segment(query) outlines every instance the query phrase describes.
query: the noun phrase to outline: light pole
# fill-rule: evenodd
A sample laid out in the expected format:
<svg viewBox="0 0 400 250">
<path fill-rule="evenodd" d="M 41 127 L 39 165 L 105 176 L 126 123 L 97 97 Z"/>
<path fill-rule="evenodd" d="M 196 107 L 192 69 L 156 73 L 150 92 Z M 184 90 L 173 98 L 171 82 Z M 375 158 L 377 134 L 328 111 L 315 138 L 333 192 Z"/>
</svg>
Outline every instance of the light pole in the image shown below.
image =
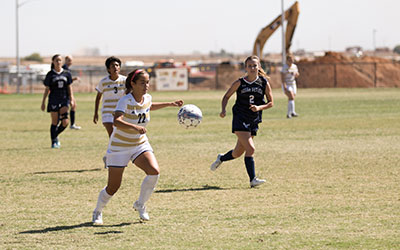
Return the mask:
<svg viewBox="0 0 400 250">
<path fill-rule="evenodd" d="M 16 0 L 16 61 L 17 67 L 16 71 L 17 75 L 17 93 L 19 93 L 19 89 L 21 84 L 20 77 L 20 72 L 19 70 L 20 66 L 19 49 L 19 6 L 20 8 L 19 2 L 20 1 Z"/>
<path fill-rule="evenodd" d="M 281 18 L 282 38 L 282 66 L 284 66 L 286 62 L 286 54 L 285 37 L 285 27 L 284 23 L 285 19 L 284 2 L 284 0 L 281 0 L 281 7 L 282 11 Z"/>
<path fill-rule="evenodd" d="M 22 3 L 19 3 L 19 0 L 16 0 L 16 40 L 16 57 L 17 71 L 16 70 L 17 77 L 17 93 L 19 93 L 20 85 L 21 85 L 20 66 L 19 47 L 19 9 L 20 7 L 33 0 L 28 0 Z"/>
<path fill-rule="evenodd" d="M 375 55 L 376 47 L 376 34 L 377 30 L 375 29 L 373 29 L 373 52 Z"/>
</svg>

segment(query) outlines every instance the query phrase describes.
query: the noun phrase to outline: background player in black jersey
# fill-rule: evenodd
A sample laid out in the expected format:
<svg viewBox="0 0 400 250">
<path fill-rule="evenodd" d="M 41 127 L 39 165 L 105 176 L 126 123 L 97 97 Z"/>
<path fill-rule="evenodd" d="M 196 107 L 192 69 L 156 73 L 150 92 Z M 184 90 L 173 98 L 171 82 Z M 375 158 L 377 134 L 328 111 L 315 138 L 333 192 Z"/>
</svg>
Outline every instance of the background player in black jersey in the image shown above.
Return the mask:
<svg viewBox="0 0 400 250">
<path fill-rule="evenodd" d="M 52 148 L 60 148 L 60 143 L 58 139 L 58 135 L 67 127 L 69 122 L 68 117 L 68 107 L 69 103 L 73 104 L 75 102 L 72 89 L 71 87 L 72 79 L 70 72 L 62 68 L 62 59 L 60 55 L 56 53 L 52 58 L 51 70 L 47 74 L 44 81 L 45 89 L 41 106 L 41 110 L 44 111 L 45 109 L 45 101 L 48 95 L 49 97 L 47 108 L 47 112 L 49 112 L 51 116 L 51 125 L 50 132 L 52 144 Z"/>
<path fill-rule="evenodd" d="M 257 134 L 258 128 L 258 123 L 262 122 L 262 110 L 273 107 L 273 98 L 271 88 L 266 74 L 261 67 L 259 58 L 256 56 L 251 56 L 245 59 L 245 67 L 247 75 L 235 81 L 227 91 L 222 100 L 222 110 L 219 117 L 224 118 L 226 115 L 226 106 L 230 97 L 236 92 L 237 98 L 232 110 L 233 112 L 232 131 L 237 137 L 237 142 L 235 148 L 223 155 L 219 154 L 216 161 L 212 164 L 210 169 L 214 171 L 220 166 L 222 162 L 231 160 L 239 157 L 245 152 L 244 160 L 246 168 L 250 181 L 250 186 L 253 187 L 263 184 L 266 180 L 258 179 L 255 174 L 255 165 L 253 157 L 255 150 L 253 138 Z M 268 99 L 265 103 L 264 95 Z"/>
<path fill-rule="evenodd" d="M 73 103 L 71 103 L 70 108 L 70 129 L 74 129 L 77 130 L 81 129 L 81 127 L 76 125 L 75 122 L 76 103 L 76 101 Z M 63 69 L 69 71 L 71 74 L 70 67 L 72 64 L 72 60 L 73 60 L 72 56 L 68 55 L 66 56 L 65 57 L 65 61 L 63 66 L 62 67 Z M 72 77 L 72 82 L 81 80 L 79 78 L 79 77 Z"/>
</svg>

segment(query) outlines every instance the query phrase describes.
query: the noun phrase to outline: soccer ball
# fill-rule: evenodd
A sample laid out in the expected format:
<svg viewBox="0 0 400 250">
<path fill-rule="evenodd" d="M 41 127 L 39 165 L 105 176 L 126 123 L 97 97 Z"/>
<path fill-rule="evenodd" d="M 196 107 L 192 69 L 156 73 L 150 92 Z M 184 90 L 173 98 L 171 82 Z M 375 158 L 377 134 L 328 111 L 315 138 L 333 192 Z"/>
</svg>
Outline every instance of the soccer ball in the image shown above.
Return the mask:
<svg viewBox="0 0 400 250">
<path fill-rule="evenodd" d="M 192 104 L 187 104 L 180 108 L 180 109 L 177 116 L 178 116 L 178 121 L 179 123 L 187 128 L 191 127 L 195 127 L 201 123 L 202 117 L 202 113 L 200 109 L 196 106 Z"/>
</svg>

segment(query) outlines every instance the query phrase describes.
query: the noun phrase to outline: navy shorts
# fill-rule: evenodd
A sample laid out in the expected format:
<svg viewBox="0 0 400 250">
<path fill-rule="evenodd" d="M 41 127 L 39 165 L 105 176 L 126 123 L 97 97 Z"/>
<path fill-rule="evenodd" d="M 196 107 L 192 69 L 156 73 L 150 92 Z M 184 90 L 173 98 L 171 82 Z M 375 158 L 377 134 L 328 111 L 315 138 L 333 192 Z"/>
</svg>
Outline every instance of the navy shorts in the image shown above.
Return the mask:
<svg viewBox="0 0 400 250">
<path fill-rule="evenodd" d="M 249 121 L 240 117 L 234 115 L 233 117 L 232 124 L 232 133 L 234 133 L 236 131 L 243 131 L 250 132 L 252 136 L 256 136 L 259 126 L 258 128 L 258 123 L 253 122 L 249 122 Z"/>
<path fill-rule="evenodd" d="M 47 108 L 47 112 L 57 112 L 63 107 L 68 107 L 68 105 L 69 101 L 64 101 L 66 102 L 56 103 L 48 103 Z"/>
</svg>

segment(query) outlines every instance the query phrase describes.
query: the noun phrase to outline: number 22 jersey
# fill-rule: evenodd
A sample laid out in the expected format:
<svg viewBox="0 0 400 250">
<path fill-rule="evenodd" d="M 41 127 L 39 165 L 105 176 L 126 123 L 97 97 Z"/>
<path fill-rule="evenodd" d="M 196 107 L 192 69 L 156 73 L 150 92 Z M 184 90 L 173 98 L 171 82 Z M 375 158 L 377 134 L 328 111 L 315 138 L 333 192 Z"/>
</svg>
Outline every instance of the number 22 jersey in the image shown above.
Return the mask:
<svg viewBox="0 0 400 250">
<path fill-rule="evenodd" d="M 129 123 L 144 127 L 147 125 L 150 120 L 150 108 L 152 104 L 152 99 L 151 95 L 147 94 L 143 95 L 143 102 L 139 103 L 135 100 L 131 93 L 122 97 L 118 102 L 115 112 L 123 112 L 123 120 Z M 117 127 L 114 127 L 113 133 L 110 138 L 110 141 L 108 151 L 114 152 L 118 152 L 133 149 L 131 148 L 141 144 L 149 140 L 145 134 L 140 134 L 137 130 L 131 129 L 125 129 Z"/>
</svg>

